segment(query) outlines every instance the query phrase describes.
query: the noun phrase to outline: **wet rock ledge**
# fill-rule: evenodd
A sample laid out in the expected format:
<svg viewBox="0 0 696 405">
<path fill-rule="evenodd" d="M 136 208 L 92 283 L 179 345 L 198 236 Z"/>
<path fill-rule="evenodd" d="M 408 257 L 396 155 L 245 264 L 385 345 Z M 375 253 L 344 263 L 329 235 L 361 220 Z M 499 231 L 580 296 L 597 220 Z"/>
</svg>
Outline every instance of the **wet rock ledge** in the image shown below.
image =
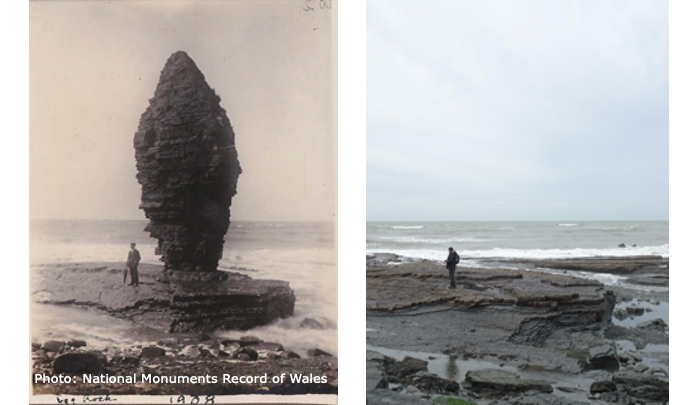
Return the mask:
<svg viewBox="0 0 696 405">
<path fill-rule="evenodd" d="M 473 329 L 495 329 L 501 333 L 495 338 L 518 344 L 541 346 L 551 334 L 560 329 L 578 330 L 602 330 L 610 324 L 616 300 L 614 293 L 603 289 L 603 285 L 596 281 L 531 271 L 522 272 L 517 270 L 458 268 L 457 277 L 458 289 L 447 289 L 448 276 L 441 266 L 425 263 L 407 263 L 397 266 L 367 267 L 367 317 L 392 316 L 416 316 L 441 312 L 454 310 L 457 315 L 446 315 L 447 322 L 451 327 L 456 319 L 465 319 L 466 330 L 458 332 L 456 339 L 461 344 L 464 332 Z M 434 341 L 428 336 L 419 336 L 425 341 Z M 480 340 L 489 341 L 492 335 Z"/>
<path fill-rule="evenodd" d="M 162 266 L 143 264 L 139 267 L 140 286 L 136 287 L 123 285 L 123 263 L 89 263 L 84 264 L 46 265 L 39 268 L 33 278 L 35 284 L 33 288 L 35 301 L 42 303 L 96 308 L 117 317 L 129 319 L 138 324 L 169 332 L 206 331 L 231 329 L 244 330 L 269 323 L 277 319 L 292 316 L 296 297 L 288 282 L 273 280 L 256 280 L 243 274 L 219 271 L 203 272 L 163 271 Z"/>
</svg>

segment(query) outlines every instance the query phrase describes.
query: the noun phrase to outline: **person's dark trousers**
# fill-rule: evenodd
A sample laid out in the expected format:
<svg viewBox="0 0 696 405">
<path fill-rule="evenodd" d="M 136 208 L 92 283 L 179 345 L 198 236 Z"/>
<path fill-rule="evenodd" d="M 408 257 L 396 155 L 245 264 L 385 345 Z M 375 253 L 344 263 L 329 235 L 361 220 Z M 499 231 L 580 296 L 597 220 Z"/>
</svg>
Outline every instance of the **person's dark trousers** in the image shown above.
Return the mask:
<svg viewBox="0 0 696 405">
<path fill-rule="evenodd" d="M 450 288 L 456 288 L 455 277 L 455 269 L 457 268 L 449 268 L 450 284 Z"/>
<path fill-rule="evenodd" d="M 135 286 L 138 286 L 139 284 L 137 268 L 137 265 L 132 265 L 130 266 L 131 274 L 131 284 Z"/>
</svg>

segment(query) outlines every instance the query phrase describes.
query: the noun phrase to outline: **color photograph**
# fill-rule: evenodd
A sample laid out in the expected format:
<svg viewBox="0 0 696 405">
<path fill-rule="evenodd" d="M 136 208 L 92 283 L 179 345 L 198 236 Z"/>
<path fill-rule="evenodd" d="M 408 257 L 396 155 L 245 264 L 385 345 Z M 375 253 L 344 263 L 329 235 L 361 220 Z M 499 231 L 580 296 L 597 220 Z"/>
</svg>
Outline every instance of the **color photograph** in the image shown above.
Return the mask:
<svg viewBox="0 0 696 405">
<path fill-rule="evenodd" d="M 368 404 L 532 405 L 625 404 L 665 404 L 669 403 L 670 341 L 669 14 L 667 1 L 539 1 L 446 2 L 384 1 L 367 3 L 366 395 Z"/>
</svg>

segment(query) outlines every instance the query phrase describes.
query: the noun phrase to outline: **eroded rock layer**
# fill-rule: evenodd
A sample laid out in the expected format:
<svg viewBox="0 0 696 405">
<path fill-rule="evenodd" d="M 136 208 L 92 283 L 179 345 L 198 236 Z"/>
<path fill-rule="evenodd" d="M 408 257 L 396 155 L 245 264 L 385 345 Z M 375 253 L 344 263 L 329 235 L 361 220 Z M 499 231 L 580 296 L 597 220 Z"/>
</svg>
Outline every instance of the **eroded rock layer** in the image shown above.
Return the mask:
<svg viewBox="0 0 696 405">
<path fill-rule="evenodd" d="M 134 143 L 138 174 L 137 178 L 142 187 L 142 208 L 150 222 L 147 229 L 152 237 L 156 238 L 167 270 L 202 271 L 215 271 L 222 252 L 224 237 L 229 227 L 231 198 L 236 194 L 237 180 L 242 171 L 238 160 L 233 130 L 225 111 L 220 105 L 220 98 L 207 83 L 204 76 L 186 53 L 180 51 L 171 55 L 161 73 L 159 83 L 148 107 L 141 117 Z"/>
<path fill-rule="evenodd" d="M 448 281 L 448 275 L 437 265 L 425 263 L 409 263 L 398 266 L 374 266 L 367 269 L 367 309 L 370 316 L 386 315 L 390 316 L 411 315 L 455 310 L 448 317 L 451 326 L 457 318 L 464 317 L 471 328 L 476 328 L 476 317 L 489 329 L 499 329 L 502 338 L 512 343 L 541 346 L 553 332 L 560 329 L 577 330 L 593 330 L 606 328 L 610 322 L 615 303 L 615 297 L 612 291 L 603 291 L 601 283 L 596 281 L 530 271 L 524 272 L 515 270 L 462 268 L 457 273 L 458 289 L 442 288 Z M 466 331 L 457 331 L 452 335 L 460 341 Z"/>
<path fill-rule="evenodd" d="M 258 280 L 239 273 L 223 272 L 201 273 L 173 272 L 162 272 L 161 266 L 142 264 L 140 268 L 140 286 L 136 288 L 120 285 L 124 265 L 120 263 L 92 263 L 86 264 L 49 265 L 37 268 L 34 288 L 36 301 L 41 303 L 89 307 L 99 309 L 117 317 L 127 319 L 144 326 L 169 332 L 198 331 L 211 331 L 223 329 L 245 330 L 269 323 L 276 319 L 292 316 L 296 297 L 288 282 L 275 280 Z"/>
</svg>

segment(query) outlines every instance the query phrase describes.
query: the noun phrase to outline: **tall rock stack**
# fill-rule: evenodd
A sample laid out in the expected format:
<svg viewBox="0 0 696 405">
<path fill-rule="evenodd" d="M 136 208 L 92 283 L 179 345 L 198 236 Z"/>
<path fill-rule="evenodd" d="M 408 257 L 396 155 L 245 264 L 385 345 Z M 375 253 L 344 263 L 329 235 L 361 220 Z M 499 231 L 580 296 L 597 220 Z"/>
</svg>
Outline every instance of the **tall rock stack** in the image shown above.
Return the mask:
<svg viewBox="0 0 696 405">
<path fill-rule="evenodd" d="M 237 180 L 242 171 L 238 159 L 232 127 L 224 109 L 220 105 L 220 100 L 193 61 L 185 52 L 180 51 L 171 55 L 162 71 L 155 93 L 141 119 L 134 140 L 138 182 L 142 185 L 142 208 L 150 222 L 147 229 L 152 237 L 158 239 L 158 249 L 168 270 L 207 272 L 215 271 L 222 252 L 224 237 L 229 227 L 231 198 L 236 194 Z"/>
</svg>

